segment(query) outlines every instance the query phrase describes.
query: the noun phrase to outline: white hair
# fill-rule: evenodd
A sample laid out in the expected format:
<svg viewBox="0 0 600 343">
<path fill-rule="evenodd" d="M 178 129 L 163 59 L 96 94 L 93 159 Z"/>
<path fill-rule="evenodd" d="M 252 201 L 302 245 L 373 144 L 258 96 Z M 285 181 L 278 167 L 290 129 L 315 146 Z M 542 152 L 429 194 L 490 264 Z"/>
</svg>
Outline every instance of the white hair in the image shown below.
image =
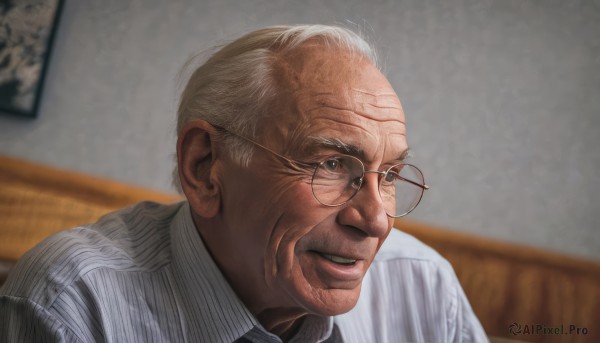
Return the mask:
<svg viewBox="0 0 600 343">
<path fill-rule="evenodd" d="M 214 125 L 246 137 L 254 138 L 256 126 L 262 116 L 269 113 L 269 108 L 278 92 L 273 77 L 274 62 L 282 55 L 310 40 L 315 41 L 329 49 L 341 49 L 367 58 L 377 67 L 376 51 L 358 34 L 346 28 L 336 26 L 314 25 L 295 25 L 293 26 L 273 26 L 251 32 L 224 46 L 193 72 L 181 96 L 177 120 L 177 134 L 179 135 L 185 124 L 193 120 L 202 119 Z M 223 144 L 233 160 L 243 165 L 247 165 L 251 159 L 253 150 L 252 146 L 230 134 L 223 139 Z M 173 175 L 173 184 L 181 192 L 181 188 L 176 165 Z"/>
</svg>

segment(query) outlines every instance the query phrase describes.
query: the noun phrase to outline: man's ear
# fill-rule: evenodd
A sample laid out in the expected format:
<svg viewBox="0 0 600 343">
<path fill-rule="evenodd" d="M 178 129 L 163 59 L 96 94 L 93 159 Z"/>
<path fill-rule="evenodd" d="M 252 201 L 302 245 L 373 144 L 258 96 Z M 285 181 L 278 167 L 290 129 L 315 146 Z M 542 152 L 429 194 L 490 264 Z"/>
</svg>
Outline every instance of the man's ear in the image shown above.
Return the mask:
<svg viewBox="0 0 600 343">
<path fill-rule="evenodd" d="M 177 155 L 179 176 L 182 188 L 191 207 L 199 216 L 206 218 L 214 217 L 218 213 L 221 199 L 220 188 L 216 181 L 215 176 L 217 171 L 215 165 L 218 153 L 217 140 L 218 139 L 216 129 L 212 125 L 205 121 L 201 120 L 195 120 L 186 124 L 179 133 L 177 144 Z"/>
</svg>

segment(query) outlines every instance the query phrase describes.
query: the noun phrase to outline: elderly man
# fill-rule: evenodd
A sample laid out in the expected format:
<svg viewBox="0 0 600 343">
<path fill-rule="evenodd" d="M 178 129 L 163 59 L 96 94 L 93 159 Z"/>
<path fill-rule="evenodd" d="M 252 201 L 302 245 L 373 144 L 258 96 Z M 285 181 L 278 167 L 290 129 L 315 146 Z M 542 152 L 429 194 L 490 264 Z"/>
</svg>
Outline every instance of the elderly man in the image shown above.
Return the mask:
<svg viewBox="0 0 600 343">
<path fill-rule="evenodd" d="M 0 294 L 0 341 L 166 341 L 189 342 L 341 342 L 486 341 L 485 335 L 448 263 L 424 244 L 392 228 L 394 218 L 407 214 L 417 205 L 427 187 L 418 168 L 405 162 L 408 150 L 404 115 L 398 96 L 376 66 L 373 50 L 357 34 L 335 26 L 280 26 L 254 31 L 223 47 L 194 72 L 182 96 L 179 110 L 176 179 L 188 201 L 173 205 L 143 203 L 105 216 L 97 223 L 56 234 L 30 252 L 19 263 Z"/>
</svg>

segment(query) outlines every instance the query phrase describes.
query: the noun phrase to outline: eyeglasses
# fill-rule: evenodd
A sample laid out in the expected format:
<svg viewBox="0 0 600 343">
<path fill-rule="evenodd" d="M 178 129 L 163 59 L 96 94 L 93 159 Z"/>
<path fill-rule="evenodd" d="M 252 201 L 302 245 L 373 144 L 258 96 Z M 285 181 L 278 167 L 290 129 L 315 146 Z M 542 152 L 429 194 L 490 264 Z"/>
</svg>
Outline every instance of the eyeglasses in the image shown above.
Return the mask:
<svg viewBox="0 0 600 343">
<path fill-rule="evenodd" d="M 399 163 L 388 168 L 384 171 L 372 170 L 365 170 L 365 166 L 361 160 L 353 156 L 341 154 L 328 156 L 323 161 L 316 163 L 306 163 L 290 159 L 250 139 L 220 127 L 216 127 L 217 129 L 231 134 L 257 146 L 287 162 L 296 169 L 309 168 L 314 168 L 311 181 L 312 194 L 320 204 L 329 207 L 337 207 L 345 204 L 353 198 L 361 188 L 365 181 L 365 174 L 370 173 L 378 173 L 379 191 L 386 213 L 389 217 L 396 218 L 404 216 L 412 211 L 419 203 L 425 190 L 429 189 L 424 180 L 422 172 L 415 166 L 411 164 Z"/>
</svg>

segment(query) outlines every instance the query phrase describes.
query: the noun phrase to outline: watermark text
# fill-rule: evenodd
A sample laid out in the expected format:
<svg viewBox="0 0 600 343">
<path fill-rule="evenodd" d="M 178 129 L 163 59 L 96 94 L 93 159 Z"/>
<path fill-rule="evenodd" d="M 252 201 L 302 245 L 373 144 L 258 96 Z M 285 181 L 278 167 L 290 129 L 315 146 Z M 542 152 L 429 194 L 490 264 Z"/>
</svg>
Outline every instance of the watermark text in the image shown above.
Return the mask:
<svg viewBox="0 0 600 343">
<path fill-rule="evenodd" d="M 514 335 L 544 335 L 548 336 L 557 335 L 588 335 L 589 329 L 585 327 L 578 326 L 573 324 L 565 325 L 566 324 L 554 325 L 532 324 L 522 324 L 514 322 L 508 328 L 510 333 Z"/>
</svg>

